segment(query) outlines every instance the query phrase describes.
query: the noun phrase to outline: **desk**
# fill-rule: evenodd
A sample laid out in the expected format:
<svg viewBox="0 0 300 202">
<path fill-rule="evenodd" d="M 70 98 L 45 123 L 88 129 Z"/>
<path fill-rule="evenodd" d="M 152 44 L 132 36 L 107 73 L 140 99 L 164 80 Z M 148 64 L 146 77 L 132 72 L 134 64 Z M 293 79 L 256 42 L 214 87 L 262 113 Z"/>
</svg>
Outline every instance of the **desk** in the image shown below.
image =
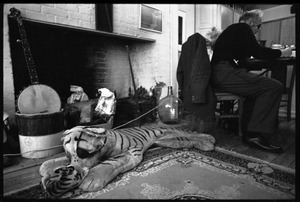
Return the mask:
<svg viewBox="0 0 300 202">
<path fill-rule="evenodd" d="M 264 68 L 273 70 L 272 69 L 275 67 L 279 65 L 282 66 L 282 65 L 286 66 L 291 65 L 295 65 L 296 63 L 296 57 L 281 57 L 274 60 L 270 60 L 252 59 L 248 59 L 240 63 L 245 68 L 249 70 L 261 70 Z"/>
<path fill-rule="evenodd" d="M 250 71 L 252 71 L 266 69 L 271 71 L 271 77 L 282 82 L 283 85 L 286 85 L 287 67 L 287 66 L 292 65 L 294 69 L 296 65 L 296 57 L 282 57 L 274 60 L 270 60 L 252 59 L 247 59 L 247 60 L 240 63 L 240 65 Z"/>
</svg>

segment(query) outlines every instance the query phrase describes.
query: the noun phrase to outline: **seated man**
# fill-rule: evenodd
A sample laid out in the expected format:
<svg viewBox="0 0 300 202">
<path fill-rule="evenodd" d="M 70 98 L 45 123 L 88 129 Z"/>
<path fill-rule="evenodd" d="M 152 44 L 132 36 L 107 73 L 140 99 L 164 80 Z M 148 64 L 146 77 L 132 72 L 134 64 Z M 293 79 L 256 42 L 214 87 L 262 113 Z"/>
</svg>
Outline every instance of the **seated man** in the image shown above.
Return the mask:
<svg viewBox="0 0 300 202">
<path fill-rule="evenodd" d="M 238 23 L 228 26 L 221 34 L 218 38 L 214 46 L 214 50 L 212 58 L 212 85 L 216 88 L 245 97 L 243 124 L 243 139 L 244 143 L 257 148 L 277 153 L 282 153 L 283 149 L 268 142 L 267 138 L 274 133 L 279 106 L 283 91 L 283 86 L 279 81 L 252 73 L 248 72 L 239 62 L 252 56 L 259 59 L 275 59 L 281 57 L 290 56 L 292 52 L 291 49 L 277 50 L 260 46 L 257 41 L 255 35 L 260 30 L 262 19 L 262 10 L 252 10 L 244 13 L 240 18 Z"/>
</svg>

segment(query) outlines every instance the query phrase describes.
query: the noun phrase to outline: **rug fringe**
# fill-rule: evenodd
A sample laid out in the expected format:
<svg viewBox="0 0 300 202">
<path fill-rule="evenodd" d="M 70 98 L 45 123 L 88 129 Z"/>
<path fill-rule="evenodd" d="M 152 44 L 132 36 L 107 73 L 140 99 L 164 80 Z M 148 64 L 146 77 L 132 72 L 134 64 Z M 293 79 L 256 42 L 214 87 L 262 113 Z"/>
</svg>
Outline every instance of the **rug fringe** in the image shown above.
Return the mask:
<svg viewBox="0 0 300 202">
<path fill-rule="evenodd" d="M 229 150 L 216 146 L 215 145 L 215 149 L 216 151 L 228 154 L 238 157 L 253 161 L 260 163 L 267 164 L 274 168 L 276 168 L 283 171 L 293 174 L 295 174 L 295 169 L 290 168 L 286 167 L 276 164 L 260 159 L 255 157 L 249 156 L 235 152 L 236 151 Z"/>
</svg>

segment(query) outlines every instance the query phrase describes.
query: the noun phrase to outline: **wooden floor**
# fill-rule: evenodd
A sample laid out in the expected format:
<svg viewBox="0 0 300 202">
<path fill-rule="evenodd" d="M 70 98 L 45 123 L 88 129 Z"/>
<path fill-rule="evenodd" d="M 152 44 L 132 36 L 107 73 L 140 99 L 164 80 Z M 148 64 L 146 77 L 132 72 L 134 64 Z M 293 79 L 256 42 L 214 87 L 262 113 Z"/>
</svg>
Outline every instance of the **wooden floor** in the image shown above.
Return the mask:
<svg viewBox="0 0 300 202">
<path fill-rule="evenodd" d="M 250 156 L 264 160 L 268 162 L 286 167 L 295 170 L 296 163 L 295 154 L 295 120 L 293 119 L 290 121 L 286 121 L 286 118 L 279 118 L 279 127 L 272 141 L 282 146 L 284 150 L 284 154 L 275 154 L 255 149 L 248 146 L 242 143 L 241 138 L 236 134 L 228 130 L 224 130 L 219 124 L 216 128 L 211 134 L 216 138 L 216 146 L 242 154 Z M 62 153 L 48 158 L 36 159 L 25 159 L 20 156 L 16 157 L 10 157 L 13 163 L 12 165 L 3 169 L 3 193 L 4 195 L 33 186 L 40 183 L 41 177 L 39 174 L 39 168 L 42 163 L 47 159 L 59 157 L 65 155 Z"/>
</svg>

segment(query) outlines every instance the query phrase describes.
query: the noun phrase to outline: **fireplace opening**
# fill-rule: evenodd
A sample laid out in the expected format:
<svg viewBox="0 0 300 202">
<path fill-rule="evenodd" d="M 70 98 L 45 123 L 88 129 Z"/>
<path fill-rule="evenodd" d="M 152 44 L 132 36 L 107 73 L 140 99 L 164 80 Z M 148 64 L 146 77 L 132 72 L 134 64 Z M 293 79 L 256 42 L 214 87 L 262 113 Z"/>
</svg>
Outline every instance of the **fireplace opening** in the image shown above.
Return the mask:
<svg viewBox="0 0 300 202">
<path fill-rule="evenodd" d="M 68 28 L 23 20 L 23 23 L 34 62 L 40 83 L 52 87 L 60 96 L 62 103 L 66 103 L 67 98 L 71 95 L 70 89 L 70 85 L 77 85 L 82 87 L 90 99 L 95 98 L 98 89 L 103 87 L 108 88 L 113 91 L 128 89 L 132 85 L 131 80 L 128 59 L 125 46 L 132 43 L 127 40 L 120 38 L 96 34 Z M 16 20 L 8 17 L 9 29 L 9 34 L 13 72 L 15 95 L 16 101 L 20 92 L 31 83 L 21 42 L 17 42 L 21 39 Z"/>
</svg>

